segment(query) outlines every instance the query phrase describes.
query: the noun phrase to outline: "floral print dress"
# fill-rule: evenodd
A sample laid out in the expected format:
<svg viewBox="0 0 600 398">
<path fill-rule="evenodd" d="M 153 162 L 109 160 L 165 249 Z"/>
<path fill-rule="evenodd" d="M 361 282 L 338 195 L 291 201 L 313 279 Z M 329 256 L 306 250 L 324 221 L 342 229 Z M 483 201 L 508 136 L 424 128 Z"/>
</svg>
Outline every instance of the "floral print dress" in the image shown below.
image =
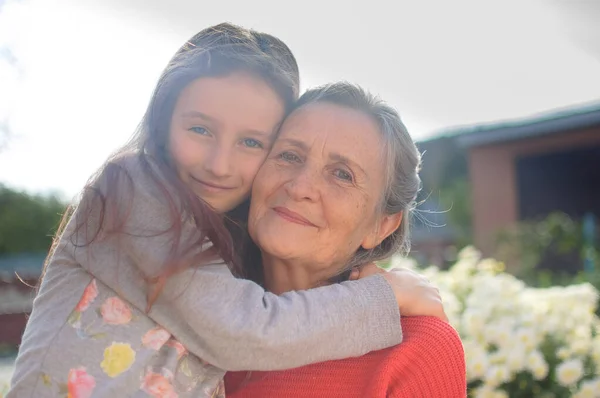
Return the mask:
<svg viewBox="0 0 600 398">
<path fill-rule="evenodd" d="M 97 396 L 170 398 L 185 397 L 225 397 L 222 379 L 223 371 L 190 354 L 170 333 L 120 298 L 110 289 L 95 279 L 91 279 L 80 298 L 57 335 L 37 373 L 39 377 L 34 397 L 54 397 L 85 398 Z"/>
</svg>

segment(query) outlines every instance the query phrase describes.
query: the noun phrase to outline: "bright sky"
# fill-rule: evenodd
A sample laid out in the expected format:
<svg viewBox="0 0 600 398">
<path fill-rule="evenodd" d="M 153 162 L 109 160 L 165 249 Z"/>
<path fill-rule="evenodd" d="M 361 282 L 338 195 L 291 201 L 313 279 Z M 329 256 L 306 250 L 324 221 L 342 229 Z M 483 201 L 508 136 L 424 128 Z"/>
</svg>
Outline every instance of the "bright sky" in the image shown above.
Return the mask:
<svg viewBox="0 0 600 398">
<path fill-rule="evenodd" d="M 298 57 L 304 88 L 341 79 L 361 84 L 398 108 L 414 138 L 428 137 L 445 127 L 520 117 L 547 110 L 600 99 L 600 53 L 573 41 L 572 27 L 584 23 L 585 16 L 569 14 L 553 0 L 503 1 L 391 1 L 368 0 L 355 4 L 343 0 L 290 2 L 270 0 L 237 1 L 143 0 L 0 0 L 0 128 L 7 125 L 12 132 L 6 147 L 0 151 L 0 182 L 34 192 L 58 191 L 70 199 L 111 152 L 127 140 L 140 119 L 161 70 L 177 48 L 201 28 L 226 20 L 276 35 L 285 41 Z"/>
</svg>

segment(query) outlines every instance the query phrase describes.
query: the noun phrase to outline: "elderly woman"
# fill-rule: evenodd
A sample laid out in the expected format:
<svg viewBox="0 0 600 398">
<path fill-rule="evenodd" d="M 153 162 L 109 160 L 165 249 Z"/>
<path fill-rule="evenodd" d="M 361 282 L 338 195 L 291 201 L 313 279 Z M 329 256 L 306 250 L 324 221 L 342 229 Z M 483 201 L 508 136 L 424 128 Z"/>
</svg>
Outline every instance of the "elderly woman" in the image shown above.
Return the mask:
<svg viewBox="0 0 600 398">
<path fill-rule="evenodd" d="M 251 237 L 261 250 L 263 270 L 248 270 L 267 289 L 278 294 L 294 290 L 303 290 L 344 279 L 351 268 L 386 258 L 395 253 L 408 251 L 409 218 L 420 184 L 418 174 L 420 156 L 396 111 L 357 87 L 343 82 L 311 90 L 302 96 L 295 109 L 283 124 L 280 135 L 254 182 L 248 227 Z M 226 378 L 226 390 L 229 397 L 464 397 L 466 393 L 465 359 L 461 342 L 455 330 L 437 318 L 415 317 L 402 319 L 404 342 L 396 347 L 370 353 L 362 357 L 321 363 L 290 370 L 273 372 L 230 372 Z"/>
</svg>

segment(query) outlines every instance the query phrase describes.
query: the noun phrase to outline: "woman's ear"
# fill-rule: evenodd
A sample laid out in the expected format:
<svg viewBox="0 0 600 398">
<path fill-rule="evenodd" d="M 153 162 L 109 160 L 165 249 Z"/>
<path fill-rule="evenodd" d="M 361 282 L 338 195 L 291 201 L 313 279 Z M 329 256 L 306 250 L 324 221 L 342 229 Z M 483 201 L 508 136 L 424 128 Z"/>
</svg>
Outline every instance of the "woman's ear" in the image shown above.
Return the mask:
<svg viewBox="0 0 600 398">
<path fill-rule="evenodd" d="M 364 239 L 361 246 L 367 250 L 374 248 L 378 245 L 400 227 L 403 217 L 403 211 L 397 213 L 389 215 L 384 215 L 381 219 L 376 229 Z"/>
</svg>

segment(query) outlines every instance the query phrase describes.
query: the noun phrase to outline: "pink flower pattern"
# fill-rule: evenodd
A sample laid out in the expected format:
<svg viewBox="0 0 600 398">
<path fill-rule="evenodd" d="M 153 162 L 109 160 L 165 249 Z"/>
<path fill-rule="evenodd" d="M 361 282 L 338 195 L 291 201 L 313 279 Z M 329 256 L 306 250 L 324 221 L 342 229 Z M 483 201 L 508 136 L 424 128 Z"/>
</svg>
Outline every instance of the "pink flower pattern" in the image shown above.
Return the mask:
<svg viewBox="0 0 600 398">
<path fill-rule="evenodd" d="M 71 369 L 69 372 L 67 382 L 68 398 L 87 398 L 91 397 L 93 391 L 96 385 L 95 378 L 89 375 L 84 367 L 78 367 L 80 368 Z"/>
<path fill-rule="evenodd" d="M 95 299 L 98 294 L 98 290 L 96 280 L 92 279 L 85 289 L 83 294 L 79 302 L 75 308 L 76 311 L 80 312 L 84 312 Z"/>
<path fill-rule="evenodd" d="M 142 383 L 141 388 L 142 390 L 153 397 L 158 398 L 177 398 L 178 396 L 174 389 L 170 379 L 160 374 L 152 372 L 148 372 L 145 376 Z"/>
<path fill-rule="evenodd" d="M 111 297 L 105 300 L 101 307 L 101 314 L 105 323 L 113 325 L 121 325 L 126 324 L 130 322 L 132 318 L 132 314 L 130 308 L 120 298 L 116 297 Z"/>
<path fill-rule="evenodd" d="M 158 351 L 171 338 L 171 334 L 164 329 L 160 327 L 156 327 L 148 331 L 142 338 L 142 344 L 146 347 Z"/>
<path fill-rule="evenodd" d="M 178 359 L 180 359 L 185 355 L 187 354 L 187 349 L 178 341 L 174 339 L 171 339 L 165 344 L 169 347 L 173 348 L 177 351 L 178 357 Z"/>
</svg>

